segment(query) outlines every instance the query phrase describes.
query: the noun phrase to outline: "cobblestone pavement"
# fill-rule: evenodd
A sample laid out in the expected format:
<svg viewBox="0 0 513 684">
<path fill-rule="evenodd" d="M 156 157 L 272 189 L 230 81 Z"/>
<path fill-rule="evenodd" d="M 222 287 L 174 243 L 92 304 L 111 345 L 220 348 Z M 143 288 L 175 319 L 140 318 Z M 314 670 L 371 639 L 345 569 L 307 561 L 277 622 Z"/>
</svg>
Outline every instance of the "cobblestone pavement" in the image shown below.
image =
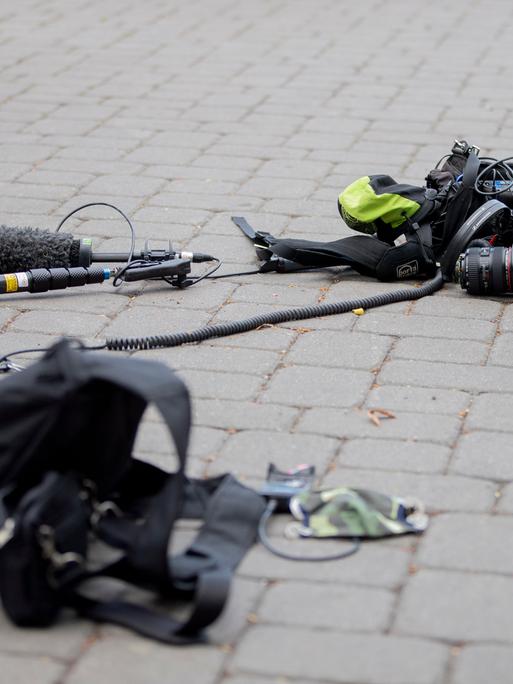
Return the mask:
<svg viewBox="0 0 513 684">
<path fill-rule="evenodd" d="M 113 627 L 99 627 L 70 618 L 48 631 L 17 631 L 0 619 L 0 681 L 45 684 L 133 683 L 248 684 L 455 684 L 510 683 L 513 666 L 513 460 L 512 456 L 513 314 L 506 301 L 470 299 L 453 285 L 431 298 L 372 311 L 293 323 L 192 347 L 140 354 L 175 366 L 191 388 L 196 413 L 189 472 L 207 476 L 230 469 L 250 484 L 263 476 L 269 458 L 282 466 L 314 462 L 324 485 L 344 483 L 423 498 L 434 516 L 425 536 L 367 544 L 356 556 L 335 564 L 293 564 L 255 547 L 241 565 L 228 611 L 213 630 L 210 647 L 167 648 Z M 501 157 L 513 153 L 512 96 L 505 65 L 513 18 L 512 3 L 481 0 L 416 2 L 362 0 L 204 0 L 4 1 L 0 2 L 0 216 L 3 223 L 54 228 L 67 211 L 94 199 L 116 203 L 133 218 L 139 239 L 172 239 L 175 245 L 222 255 L 225 271 L 254 268 L 254 251 L 229 220 L 232 213 L 243 214 L 256 226 L 280 235 L 330 239 L 347 233 L 337 214 L 336 197 L 345 184 L 366 173 L 383 172 L 416 184 L 460 135 Z M 0 352 L 47 343 L 63 333 L 90 339 L 185 329 L 263 311 L 391 289 L 361 277 L 336 273 L 245 276 L 203 284 L 182 292 L 153 283 L 114 290 L 108 284 L 50 295 L 4 296 L 0 304 Z M 123 249 L 127 243 L 126 225 L 106 209 L 90 209 L 71 225 L 74 233 L 93 237 L 98 248 Z M 162 426 L 150 415 L 136 444 L 139 455 L 173 465 Z M 389 409 L 397 416 L 374 426 L 366 413 L 371 407 Z M 324 551 L 339 547 L 312 542 L 307 548 Z"/>
</svg>

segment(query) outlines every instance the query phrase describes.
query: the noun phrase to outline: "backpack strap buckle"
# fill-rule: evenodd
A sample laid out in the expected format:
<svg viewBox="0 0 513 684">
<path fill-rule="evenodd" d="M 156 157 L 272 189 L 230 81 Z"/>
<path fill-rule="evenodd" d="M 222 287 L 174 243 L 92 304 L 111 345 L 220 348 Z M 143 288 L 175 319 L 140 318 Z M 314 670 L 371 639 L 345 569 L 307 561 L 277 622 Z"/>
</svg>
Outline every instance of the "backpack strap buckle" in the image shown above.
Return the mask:
<svg viewBox="0 0 513 684">
<path fill-rule="evenodd" d="M 38 541 L 42 552 L 43 558 L 49 562 L 54 571 L 59 571 L 72 564 L 80 566 L 85 562 L 83 555 L 73 552 L 60 553 L 56 547 L 54 529 L 48 525 L 44 524 L 38 528 Z"/>
</svg>

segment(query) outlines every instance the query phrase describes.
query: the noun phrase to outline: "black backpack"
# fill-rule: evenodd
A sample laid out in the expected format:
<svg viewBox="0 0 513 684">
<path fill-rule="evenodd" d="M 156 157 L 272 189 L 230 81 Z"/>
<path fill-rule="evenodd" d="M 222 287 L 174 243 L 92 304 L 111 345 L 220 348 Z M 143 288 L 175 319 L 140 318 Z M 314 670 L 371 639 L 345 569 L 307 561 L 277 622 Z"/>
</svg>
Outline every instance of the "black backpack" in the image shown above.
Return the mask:
<svg viewBox="0 0 513 684">
<path fill-rule="evenodd" d="M 95 621 L 116 623 L 166 643 L 189 643 L 204 640 L 203 629 L 219 616 L 226 601 L 234 569 L 255 540 L 259 520 L 266 506 L 263 498 L 228 475 L 206 480 L 188 480 L 185 471 L 190 422 L 190 402 L 185 384 L 165 365 L 144 360 L 112 357 L 78 350 L 62 339 L 34 366 L 0 381 L 0 594 L 6 614 L 19 626 L 47 626 L 56 620 L 62 607 L 69 606 Z M 131 456 L 141 414 L 153 402 L 167 424 L 176 448 L 178 465 L 174 474 Z M 99 598 L 93 581 L 107 576 L 156 593 L 158 600 L 185 599 L 193 603 L 189 618 L 181 621 L 138 602 Z M 177 519 L 198 518 L 203 522 L 192 544 L 184 552 L 171 556 L 168 548 Z M 96 559 L 99 546 L 104 554 Z"/>
</svg>

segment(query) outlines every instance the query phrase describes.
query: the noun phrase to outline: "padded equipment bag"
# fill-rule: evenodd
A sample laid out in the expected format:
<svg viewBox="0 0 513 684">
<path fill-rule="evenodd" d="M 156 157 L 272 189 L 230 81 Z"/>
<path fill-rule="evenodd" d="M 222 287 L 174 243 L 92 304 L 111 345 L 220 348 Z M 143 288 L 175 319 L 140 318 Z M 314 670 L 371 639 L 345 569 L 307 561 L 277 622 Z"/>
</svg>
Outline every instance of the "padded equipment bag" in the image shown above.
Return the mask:
<svg viewBox="0 0 513 684">
<path fill-rule="evenodd" d="M 93 354 L 72 347 L 68 340 L 61 340 L 35 365 L 0 381 L 0 593 L 5 611 L 17 625 L 50 625 L 65 605 L 92 619 L 122 625 L 166 643 L 190 643 L 204 640 L 204 630 L 223 611 L 235 567 L 256 538 L 258 522 L 265 508 L 264 499 L 228 475 L 208 480 L 189 480 L 184 476 L 191 418 L 188 392 L 183 382 L 165 365 L 150 361 Z M 166 424 L 175 446 L 178 464 L 173 474 L 131 456 L 141 415 L 149 404 L 154 404 Z M 181 621 L 137 602 L 99 598 L 90 589 L 104 576 L 153 591 L 159 599 L 188 599 L 192 605 L 190 617 Z M 174 556 L 168 552 L 176 521 L 185 517 L 201 520 L 200 530 L 188 548 Z M 108 550 L 108 560 L 99 560 L 90 550 L 97 545 Z"/>
</svg>

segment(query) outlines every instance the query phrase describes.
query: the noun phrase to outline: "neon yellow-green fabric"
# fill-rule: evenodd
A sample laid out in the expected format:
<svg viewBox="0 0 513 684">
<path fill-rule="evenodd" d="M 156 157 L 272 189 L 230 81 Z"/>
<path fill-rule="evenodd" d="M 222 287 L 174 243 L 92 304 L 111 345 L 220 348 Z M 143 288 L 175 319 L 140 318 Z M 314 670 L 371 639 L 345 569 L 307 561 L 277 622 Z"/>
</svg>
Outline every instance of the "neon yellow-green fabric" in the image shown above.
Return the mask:
<svg viewBox="0 0 513 684">
<path fill-rule="evenodd" d="M 339 196 L 339 203 L 344 217 L 352 228 L 355 224 L 369 224 L 371 230 L 366 232 L 373 232 L 372 227 L 373 222 L 378 218 L 393 228 L 400 226 L 405 220 L 404 214 L 409 218 L 420 209 L 420 204 L 399 194 L 386 193 L 376 194 L 370 184 L 371 180 L 368 175 L 355 181 L 345 188 Z"/>
</svg>

